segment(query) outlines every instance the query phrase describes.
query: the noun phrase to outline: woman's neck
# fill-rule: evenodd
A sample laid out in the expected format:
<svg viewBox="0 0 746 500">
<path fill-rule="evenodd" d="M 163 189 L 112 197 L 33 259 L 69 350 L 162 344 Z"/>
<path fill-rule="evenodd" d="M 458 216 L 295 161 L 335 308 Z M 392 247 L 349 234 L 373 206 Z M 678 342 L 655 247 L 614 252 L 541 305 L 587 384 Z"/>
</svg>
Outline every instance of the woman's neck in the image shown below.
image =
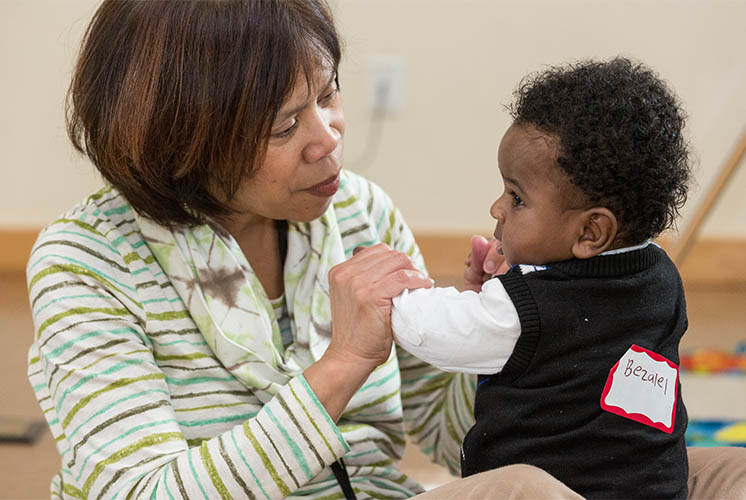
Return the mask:
<svg viewBox="0 0 746 500">
<path fill-rule="evenodd" d="M 275 220 L 256 215 L 240 214 L 233 214 L 227 217 L 217 219 L 217 222 L 238 241 L 245 240 L 251 240 L 257 238 L 261 239 L 263 235 L 271 234 L 275 229 Z"/>
<path fill-rule="evenodd" d="M 276 220 L 253 216 L 251 217 L 232 217 L 219 221 L 223 228 L 231 234 L 238 244 L 263 287 L 268 297 L 272 299 L 280 297 L 284 293 L 283 276 L 283 265 L 280 254 Z"/>
</svg>

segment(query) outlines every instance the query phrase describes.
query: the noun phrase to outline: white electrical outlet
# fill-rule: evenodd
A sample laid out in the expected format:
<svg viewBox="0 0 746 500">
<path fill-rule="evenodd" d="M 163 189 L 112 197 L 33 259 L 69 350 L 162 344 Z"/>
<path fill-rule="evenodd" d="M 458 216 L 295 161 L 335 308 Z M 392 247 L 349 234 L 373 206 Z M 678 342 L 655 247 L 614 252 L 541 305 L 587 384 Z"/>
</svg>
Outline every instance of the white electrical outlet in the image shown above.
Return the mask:
<svg viewBox="0 0 746 500">
<path fill-rule="evenodd" d="M 404 59 L 399 56 L 386 56 L 380 55 L 371 58 L 369 67 L 368 90 L 368 97 L 369 109 L 378 113 L 399 112 L 403 105 Z"/>
</svg>

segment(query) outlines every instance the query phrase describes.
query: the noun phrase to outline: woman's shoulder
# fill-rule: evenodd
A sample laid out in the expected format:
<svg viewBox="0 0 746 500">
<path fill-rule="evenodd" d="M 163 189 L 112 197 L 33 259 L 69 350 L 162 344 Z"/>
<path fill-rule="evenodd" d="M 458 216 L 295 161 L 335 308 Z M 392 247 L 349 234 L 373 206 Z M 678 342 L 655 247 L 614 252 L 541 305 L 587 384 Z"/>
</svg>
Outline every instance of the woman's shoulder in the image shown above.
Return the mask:
<svg viewBox="0 0 746 500">
<path fill-rule="evenodd" d="M 102 290 L 139 317 L 143 315 L 139 288 L 151 274 L 140 272 L 153 260 L 146 245 L 142 244 L 142 237 L 136 227 L 133 210 L 124 198 L 114 189 L 107 187 L 96 192 L 49 223 L 40 233 L 30 253 L 26 269 L 26 275 L 32 307 L 38 307 L 42 296 L 49 298 L 62 298 L 76 296 L 98 296 Z"/>
<path fill-rule="evenodd" d="M 131 248 L 139 246 L 135 240 L 141 239 L 135 220 L 133 210 L 124 197 L 109 185 L 95 192 L 53 220 L 42 229 L 31 251 L 26 272 L 30 274 L 61 263 L 74 264 L 82 268 L 88 268 L 92 266 L 121 268 L 127 261 L 127 255 Z"/>
<path fill-rule="evenodd" d="M 343 237 L 343 243 L 354 245 L 366 245 L 379 242 L 386 231 L 389 220 L 394 209 L 392 202 L 383 189 L 368 179 L 360 175 L 343 169 L 341 176 L 339 189 L 333 199 L 333 205 L 337 221 Z M 356 233 L 355 237 L 351 239 L 352 233 Z"/>
<path fill-rule="evenodd" d="M 367 246 L 381 242 L 406 253 L 424 269 L 420 254 L 410 230 L 391 199 L 380 186 L 360 175 L 347 171 L 343 171 L 339 191 L 332 200 L 345 251 L 349 255 L 356 246 Z"/>
<path fill-rule="evenodd" d="M 333 199 L 333 205 L 339 220 L 355 214 L 360 218 L 378 218 L 383 214 L 388 215 L 395 209 L 391 199 L 388 195 L 379 185 L 363 176 L 347 170 L 343 170 L 341 176 L 340 187 Z"/>
<path fill-rule="evenodd" d="M 340 186 L 339 190 L 335 196 L 335 203 L 338 202 L 340 197 L 346 198 L 352 195 L 364 198 L 388 197 L 384 190 L 374 182 L 360 174 L 351 171 L 343 168 L 340 175 Z"/>
<path fill-rule="evenodd" d="M 45 241 L 50 239 L 61 240 L 84 240 L 88 241 L 103 240 L 114 241 L 132 230 L 135 223 L 133 210 L 127 201 L 117 190 L 110 186 L 106 186 L 93 193 L 53 220 L 41 230 L 35 248 Z"/>
</svg>

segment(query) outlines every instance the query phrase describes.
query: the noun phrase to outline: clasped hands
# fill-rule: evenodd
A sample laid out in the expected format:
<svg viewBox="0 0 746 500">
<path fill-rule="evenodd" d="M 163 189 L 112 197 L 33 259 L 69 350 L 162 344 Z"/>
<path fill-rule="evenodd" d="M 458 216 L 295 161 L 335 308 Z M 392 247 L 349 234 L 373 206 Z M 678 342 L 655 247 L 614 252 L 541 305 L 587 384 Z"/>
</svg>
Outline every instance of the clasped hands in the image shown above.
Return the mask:
<svg viewBox="0 0 746 500">
<path fill-rule="evenodd" d="M 430 288 L 434 282 L 414 266 L 406 254 L 391 249 L 386 245 L 381 243 L 367 248 L 357 247 L 352 258 L 333 267 L 329 273 L 330 293 L 333 331 L 332 340 L 326 354 L 345 362 L 351 362 L 370 367 L 371 371 L 388 359 L 393 341 L 390 321 L 392 305 L 392 299 L 407 289 Z M 487 239 L 481 236 L 472 236 L 471 250 L 466 259 L 463 273 L 464 289 L 479 292 L 483 283 L 494 275 L 507 271 L 504 257 L 498 253 L 498 244 L 494 238 Z"/>
</svg>

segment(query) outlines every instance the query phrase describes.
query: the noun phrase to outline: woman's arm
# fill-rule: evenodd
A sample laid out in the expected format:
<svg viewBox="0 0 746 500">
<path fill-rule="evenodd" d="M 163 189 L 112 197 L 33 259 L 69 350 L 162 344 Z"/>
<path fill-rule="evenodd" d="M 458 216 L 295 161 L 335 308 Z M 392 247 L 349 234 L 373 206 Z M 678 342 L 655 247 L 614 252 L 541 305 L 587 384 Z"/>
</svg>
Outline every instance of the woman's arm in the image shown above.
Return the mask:
<svg viewBox="0 0 746 500">
<path fill-rule="evenodd" d="M 476 376 L 444 372 L 416 358 L 402 349 L 396 348 L 400 373 L 404 426 L 410 440 L 417 444 L 423 452 L 435 462 L 448 467 L 453 474 L 460 475 L 460 448 L 463 437 L 474 422 L 473 404 L 476 387 Z M 371 220 L 376 221 L 377 231 L 383 241 L 394 249 L 406 253 L 417 268 L 427 273 L 424 261 L 410 229 L 387 195 L 376 184 L 368 183 L 369 188 L 360 191 L 364 194 L 369 193 L 369 197 L 362 197 L 362 206 L 367 207 Z"/>
<path fill-rule="evenodd" d="M 181 413 L 171 404 L 178 395 L 181 402 L 193 400 L 195 408 L 210 404 L 210 392 L 223 392 L 232 379 L 207 350 L 178 339 L 178 331 L 195 329 L 187 312 L 147 313 L 142 305 L 143 284 L 132 279 L 135 274 L 148 272 L 148 264 L 116 229 L 78 215 L 53 224 L 39 237 L 28 266 L 29 288 L 36 332 L 29 360 L 29 377 L 54 435 L 63 460 L 60 489 L 80 498 L 125 498 L 129 497 L 183 498 L 282 498 L 292 493 L 349 450 L 346 443 L 303 376 L 295 377 L 268 404 L 260 405 L 247 391 L 237 390 L 233 403 L 247 409 L 235 425 L 221 421 L 227 413 L 216 408 L 200 423 L 189 417 L 195 412 Z M 189 442 L 181 431 L 186 426 L 203 434 Z M 181 367 L 167 375 L 159 363 Z"/>
<path fill-rule="evenodd" d="M 390 323 L 391 311 L 391 299 L 406 289 L 432 286 L 432 281 L 423 273 L 415 268 L 404 253 L 393 251 L 384 243 L 356 252 L 351 259 L 332 268 L 329 275 L 333 330 L 331 343 L 322 358 L 304 371 L 306 379 L 332 418 L 336 422 L 353 396 L 372 372 L 389 358 L 392 346 L 392 339 Z"/>
</svg>

